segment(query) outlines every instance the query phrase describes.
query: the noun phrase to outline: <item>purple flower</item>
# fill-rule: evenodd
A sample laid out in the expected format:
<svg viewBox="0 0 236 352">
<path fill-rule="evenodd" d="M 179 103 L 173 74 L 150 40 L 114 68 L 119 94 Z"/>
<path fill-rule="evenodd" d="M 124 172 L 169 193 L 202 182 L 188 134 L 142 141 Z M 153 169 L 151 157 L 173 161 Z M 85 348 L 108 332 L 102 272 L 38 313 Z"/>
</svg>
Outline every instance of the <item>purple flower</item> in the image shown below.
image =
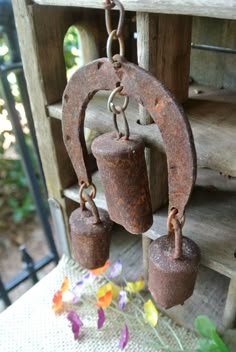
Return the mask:
<svg viewBox="0 0 236 352">
<path fill-rule="evenodd" d="M 112 279 L 120 275 L 122 271 L 122 265 L 120 260 L 117 260 L 111 268 L 111 271 L 109 275 L 109 278 Z"/>
<path fill-rule="evenodd" d="M 124 324 L 124 326 L 121 332 L 121 335 L 119 343 L 119 348 L 123 350 L 126 346 L 128 342 L 129 338 L 129 333 L 127 324 Z"/>
<path fill-rule="evenodd" d="M 88 284 L 92 284 L 96 278 L 96 275 L 92 274 L 94 273 L 89 272 L 83 276 L 83 281 Z"/>
<path fill-rule="evenodd" d="M 79 301 L 79 299 L 81 296 L 85 288 L 88 284 L 92 284 L 96 277 L 96 276 L 89 272 L 90 273 L 85 274 L 81 280 L 77 282 L 74 288 L 73 289 L 73 294 L 75 295 L 73 298 L 72 302 L 75 304 Z"/>
<path fill-rule="evenodd" d="M 119 293 L 119 300 L 118 305 L 119 309 L 123 310 L 128 302 L 128 298 L 127 293 L 124 289 L 121 289 Z"/>
<path fill-rule="evenodd" d="M 102 307 L 100 307 L 97 312 L 98 312 L 98 316 L 97 327 L 98 329 L 102 328 L 103 325 L 105 321 L 105 317 L 104 310 L 103 311 Z"/>
<path fill-rule="evenodd" d="M 72 324 L 72 331 L 74 335 L 74 338 L 75 340 L 79 338 L 79 335 L 80 329 L 83 325 L 83 323 L 80 318 L 78 314 L 74 311 L 72 310 L 68 312 L 67 318 Z"/>
</svg>

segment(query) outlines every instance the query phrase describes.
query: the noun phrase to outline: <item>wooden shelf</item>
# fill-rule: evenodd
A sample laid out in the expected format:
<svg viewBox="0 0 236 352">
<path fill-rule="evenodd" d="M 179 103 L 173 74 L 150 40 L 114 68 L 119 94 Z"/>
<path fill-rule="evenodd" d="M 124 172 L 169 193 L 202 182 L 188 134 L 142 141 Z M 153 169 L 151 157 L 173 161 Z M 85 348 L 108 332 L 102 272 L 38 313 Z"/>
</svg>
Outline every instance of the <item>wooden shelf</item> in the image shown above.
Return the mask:
<svg viewBox="0 0 236 352">
<path fill-rule="evenodd" d="M 186 211 L 186 222 L 183 233 L 188 237 L 192 238 L 199 246 L 202 254 L 202 264 L 228 277 L 236 279 L 236 259 L 234 255 L 236 248 L 236 240 L 235 242 L 236 232 L 235 212 L 236 206 L 236 187 L 233 193 L 228 185 L 228 191 L 218 190 L 214 187 L 201 186 L 197 185 L 194 190 Z M 163 208 L 154 215 L 154 225 L 144 234 L 153 240 L 166 233 L 167 208 Z M 103 192 L 98 171 L 93 176 L 93 181 L 96 185 L 98 190 L 97 192 L 96 203 L 98 207 L 106 208 L 106 201 Z M 79 190 L 78 186 L 73 186 L 64 191 L 65 196 L 79 203 Z M 209 177 L 215 178 L 210 172 Z M 236 182 L 233 180 L 233 188 Z M 200 183 L 203 184 L 200 176 Z M 216 186 L 218 186 L 216 176 Z M 217 176 L 222 178 L 224 176 Z"/>
<path fill-rule="evenodd" d="M 223 0 L 219 0 L 213 2 L 205 0 L 198 1 L 176 0 L 158 1 L 160 0 L 126 0 L 124 4 L 126 10 L 131 11 L 157 13 L 178 14 L 198 16 L 203 16 L 220 18 L 231 19 L 236 19 L 236 1 L 234 0 L 227 2 Z M 33 2 L 41 5 L 64 6 L 82 7 L 91 8 L 103 8 L 102 2 L 99 0 L 35 0 Z"/>
<path fill-rule="evenodd" d="M 236 234 L 235 223 L 236 193 L 210 190 L 200 187 L 196 187 L 193 193 L 186 211 L 187 218 L 183 233 L 188 237 L 192 238 L 201 248 L 202 260 L 202 264 L 230 278 L 236 278 L 236 259 L 234 255 L 236 248 L 236 243 L 235 238 Z M 154 223 L 150 230 L 147 231 L 146 235 L 151 238 L 154 239 L 166 233 L 166 222 L 167 210 L 163 209 L 154 215 Z"/>
<path fill-rule="evenodd" d="M 206 167 L 221 172 L 226 175 L 236 176 L 236 104 L 231 103 L 236 101 L 236 94 L 222 90 L 212 90 L 199 86 L 194 86 L 190 88 L 190 99 L 184 106 L 186 112 L 189 118 L 193 132 L 197 154 L 198 167 L 202 168 Z M 114 130 L 111 116 L 106 107 L 106 100 L 107 94 L 102 93 L 95 96 L 90 103 L 87 110 L 85 123 L 86 127 L 94 129 L 100 133 L 110 132 Z M 147 146 L 156 146 L 163 150 L 162 138 L 156 124 L 143 126 L 137 123 L 139 114 L 138 105 L 131 101 L 127 113 L 130 129 L 133 133 L 142 135 Z M 62 111 L 60 103 L 48 106 L 48 115 L 55 118 L 61 119 Z"/>
</svg>

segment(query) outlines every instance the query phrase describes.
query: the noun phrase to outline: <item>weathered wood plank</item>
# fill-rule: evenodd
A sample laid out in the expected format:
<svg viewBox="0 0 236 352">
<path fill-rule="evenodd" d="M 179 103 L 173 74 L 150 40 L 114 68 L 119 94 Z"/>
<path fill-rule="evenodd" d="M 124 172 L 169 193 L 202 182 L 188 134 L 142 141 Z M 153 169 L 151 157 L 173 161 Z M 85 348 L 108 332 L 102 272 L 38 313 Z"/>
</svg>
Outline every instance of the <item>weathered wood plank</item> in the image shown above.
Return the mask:
<svg viewBox="0 0 236 352">
<path fill-rule="evenodd" d="M 223 87 L 227 89 L 236 91 L 236 75 L 235 62 L 236 64 L 235 54 L 225 53 L 206 50 L 192 49 L 191 52 L 191 70 L 190 68 L 191 76 L 195 82 L 221 88 Z M 195 17 L 193 20 L 193 27 L 192 42 L 198 44 L 205 44 L 214 45 L 227 48 L 236 48 L 236 21 L 230 20 L 215 19 L 209 18 Z"/>
<path fill-rule="evenodd" d="M 158 76 L 158 65 L 159 61 L 157 60 L 159 43 L 157 40 L 159 20 L 159 16 L 155 14 L 141 13 L 137 13 L 136 17 L 137 27 L 137 49 L 138 65 L 147 70 L 156 76 Z M 148 170 L 149 186 L 152 191 L 151 194 L 152 209 L 154 211 L 161 207 L 168 200 L 168 189 L 167 182 L 168 184 L 167 163 L 165 155 L 157 146 L 153 146 L 150 148 L 146 148 L 145 155 Z M 152 123 L 152 119 L 148 112 L 141 104 L 139 107 L 139 120 L 141 125 L 148 125 Z M 158 60 L 162 61 L 161 55 Z"/>
<path fill-rule="evenodd" d="M 66 218 L 66 205 L 61 193 L 62 189 L 74 183 L 75 179 L 73 169 L 66 153 L 65 148 L 62 142 L 61 123 L 57 120 L 48 119 L 45 109 L 46 104 L 57 101 L 61 96 L 65 83 L 65 70 L 62 51 L 63 39 L 63 31 L 68 18 L 63 15 L 62 8 L 52 9 L 45 7 L 35 6 L 28 6 L 26 1 L 14 1 L 13 6 L 24 68 L 34 121 L 39 149 L 45 176 L 47 187 L 49 197 L 55 198 L 63 209 L 65 218 Z"/>
<path fill-rule="evenodd" d="M 195 241 L 200 246 L 202 253 L 202 264 L 226 276 L 231 277 L 236 279 L 236 259 L 233 252 L 236 250 L 235 233 L 235 220 L 236 198 L 236 192 L 221 191 L 217 191 L 213 188 L 202 187 L 198 186 L 194 191 L 186 212 L 187 219 L 183 232 Z M 148 237 L 154 240 L 161 235 L 166 234 L 167 209 L 163 208 L 154 215 L 154 225 L 144 234 Z M 106 204 L 105 197 L 101 188 L 101 183 L 98 172 L 93 175 L 93 179 L 98 189 L 97 196 L 95 200 L 98 206 L 106 208 Z M 64 190 L 65 196 L 79 202 L 79 190 L 77 186 Z"/>
<path fill-rule="evenodd" d="M 193 132 L 197 152 L 198 164 L 200 168 L 206 167 L 221 172 L 226 175 L 236 176 L 236 161 L 235 157 L 236 153 L 236 104 L 228 103 L 224 101 L 233 101 L 236 95 L 230 94 L 226 94 L 223 89 L 222 101 L 216 101 L 216 95 L 205 92 L 196 95 L 192 92 L 194 99 L 190 99 L 185 105 L 185 110 L 189 118 Z M 100 133 L 108 132 L 113 130 L 113 125 L 111 117 L 106 108 L 106 102 L 104 96 L 98 95 L 90 103 L 88 107 L 85 123 L 87 127 L 95 129 Z M 152 124 L 144 126 L 137 123 L 139 113 L 137 104 L 130 102 L 129 107 L 127 111 L 127 115 L 130 126 L 130 130 L 134 133 L 142 135 L 147 146 L 151 147 L 155 146 L 163 150 L 163 146 L 161 136 L 157 126 Z M 57 104 L 48 107 L 49 115 L 53 117 L 61 117 L 61 105 Z M 203 99 L 211 99 L 211 101 Z"/>
<path fill-rule="evenodd" d="M 202 258 L 201 260 L 202 264 L 222 274 L 231 278 L 236 278 L 236 260 L 234 253 L 236 248 L 235 235 L 235 220 L 236 198 L 236 193 L 211 190 L 207 190 L 202 187 L 197 187 L 194 191 L 190 201 L 187 207 L 186 214 L 187 219 L 182 233 L 190 237 L 198 244 L 201 249 Z M 167 209 L 163 209 L 154 215 L 154 223 L 151 229 L 147 231 L 146 235 L 151 238 L 154 239 L 166 233 Z"/>
<path fill-rule="evenodd" d="M 20 2 L 14 0 L 13 4 L 16 23 L 21 50 L 22 59 L 24 67 L 34 120 L 39 148 L 49 195 L 56 198 L 60 202 L 64 203 L 61 197 L 61 189 L 71 184 L 74 180 L 71 173 L 68 174 L 68 168 L 65 169 L 67 173 L 61 174 L 58 169 L 58 164 L 57 143 L 61 143 L 61 136 L 55 137 L 57 128 L 60 123 L 48 119 L 45 111 L 45 107 L 47 100 L 45 93 L 45 80 L 46 76 L 42 74 L 42 69 L 45 68 L 45 61 L 42 63 L 38 54 L 43 48 L 39 49 L 39 45 L 45 46 L 45 54 L 48 58 L 49 52 L 48 45 L 40 40 L 40 33 L 44 36 L 43 31 L 47 31 L 48 27 L 52 28 L 49 23 L 48 18 L 44 14 L 48 14 L 48 10 L 41 6 L 34 7 L 26 5 L 25 1 Z M 56 19 L 61 18 L 61 9 L 54 10 L 52 23 L 56 24 Z M 58 79 L 59 92 L 61 94 L 61 84 Z M 41 30 L 39 34 L 39 27 L 36 23 L 41 22 Z M 55 99 L 55 93 L 58 100 L 59 96 L 58 91 L 53 93 Z M 60 157 L 63 157 L 62 150 L 59 146 L 60 150 Z M 52 95 L 48 101 L 54 101 Z M 37 19 L 34 17 L 37 13 Z M 53 39 L 54 34 L 52 33 Z"/>
<path fill-rule="evenodd" d="M 208 316 L 216 324 L 218 329 L 222 331 L 224 327 L 222 323 L 222 316 L 224 311 L 224 307 L 226 298 L 229 279 L 207 268 L 200 266 L 194 291 L 192 296 L 185 302 L 183 306 L 179 305 L 170 309 L 166 310 L 165 313 L 178 323 L 188 328 L 193 329 L 194 327 L 194 321 L 197 316 L 203 314 Z"/>
<path fill-rule="evenodd" d="M 158 79 L 163 82 L 176 98 L 178 102 L 183 103 L 188 99 L 189 76 L 190 64 L 191 41 L 192 23 L 192 16 L 170 15 L 164 15 L 162 14 L 158 16 L 158 25 L 157 46 L 157 53 L 155 58 L 157 67 L 156 74 Z"/>
<path fill-rule="evenodd" d="M 233 0 L 226 2 L 223 0 L 216 0 L 212 1 L 202 0 L 167 0 L 163 1 L 155 0 L 125 0 L 124 3 L 125 9 L 131 11 L 146 12 L 190 15 L 197 16 L 201 16 L 231 19 L 236 19 L 236 1 Z M 66 6 L 80 7 L 93 8 L 103 8 L 101 0 L 34 0 L 34 2 L 43 5 Z"/>
<path fill-rule="evenodd" d="M 223 318 L 223 322 L 224 328 L 229 329 L 235 328 L 236 320 L 236 281 L 235 279 L 231 279 L 229 285 L 227 297 L 224 311 Z"/>
</svg>

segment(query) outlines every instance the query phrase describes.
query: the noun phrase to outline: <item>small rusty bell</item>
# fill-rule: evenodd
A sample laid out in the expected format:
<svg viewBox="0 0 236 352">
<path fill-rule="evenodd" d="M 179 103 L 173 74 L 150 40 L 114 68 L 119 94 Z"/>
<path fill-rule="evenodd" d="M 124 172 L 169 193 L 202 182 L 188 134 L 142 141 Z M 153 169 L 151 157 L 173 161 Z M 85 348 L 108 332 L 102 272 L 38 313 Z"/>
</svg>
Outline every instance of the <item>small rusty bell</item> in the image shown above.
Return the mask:
<svg viewBox="0 0 236 352">
<path fill-rule="evenodd" d="M 116 113 L 113 114 L 114 122 L 117 133 L 107 133 L 102 135 L 95 139 L 92 145 L 92 151 L 97 161 L 98 167 L 101 177 L 110 217 L 115 222 L 122 225 L 128 231 L 134 234 L 139 234 L 148 230 L 151 226 L 153 221 L 150 195 L 149 190 L 147 171 L 144 153 L 145 146 L 141 137 L 136 135 L 129 135 L 129 130 L 124 110 L 120 109 L 122 115 L 125 123 L 126 132 L 123 136 L 119 131 L 116 120 Z"/>
<path fill-rule="evenodd" d="M 200 262 L 200 250 L 194 241 L 186 237 L 182 236 L 182 225 L 176 217 L 176 209 L 173 209 L 170 213 L 168 224 L 169 234 L 161 237 L 153 241 L 149 249 L 149 276 L 148 283 L 149 289 L 156 303 L 167 309 L 179 304 L 182 304 L 192 295 Z"/>
<path fill-rule="evenodd" d="M 86 193 L 82 194 L 84 186 L 82 184 L 80 191 L 80 207 L 72 212 L 69 221 L 71 232 L 71 238 L 72 252 L 75 259 L 80 265 L 88 269 L 95 269 L 103 266 L 109 257 L 109 251 L 111 236 L 111 231 L 113 226 L 113 222 L 110 219 L 108 212 L 103 209 L 97 208 L 92 198 L 93 194 L 89 195 Z M 85 208 L 85 202 L 89 202 L 90 209 Z"/>
</svg>

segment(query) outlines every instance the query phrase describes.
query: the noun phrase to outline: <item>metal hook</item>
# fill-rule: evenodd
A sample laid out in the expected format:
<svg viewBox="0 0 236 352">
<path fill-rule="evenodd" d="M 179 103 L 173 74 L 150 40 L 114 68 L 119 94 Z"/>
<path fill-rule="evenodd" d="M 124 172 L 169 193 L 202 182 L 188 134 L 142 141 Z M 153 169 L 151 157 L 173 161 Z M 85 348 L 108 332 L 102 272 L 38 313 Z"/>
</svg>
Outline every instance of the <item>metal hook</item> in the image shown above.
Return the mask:
<svg viewBox="0 0 236 352">
<path fill-rule="evenodd" d="M 113 30 L 112 31 L 111 20 L 111 14 L 110 14 L 112 7 L 113 9 L 116 5 L 117 6 L 120 12 L 119 20 L 118 25 L 116 31 L 116 37 L 120 38 L 119 37 L 121 36 L 124 23 L 124 16 L 125 12 L 124 8 L 122 4 L 119 0 L 113 0 L 111 3 L 111 1 L 104 4 L 105 10 L 105 18 L 106 28 L 109 35 L 110 35 Z"/>
</svg>

